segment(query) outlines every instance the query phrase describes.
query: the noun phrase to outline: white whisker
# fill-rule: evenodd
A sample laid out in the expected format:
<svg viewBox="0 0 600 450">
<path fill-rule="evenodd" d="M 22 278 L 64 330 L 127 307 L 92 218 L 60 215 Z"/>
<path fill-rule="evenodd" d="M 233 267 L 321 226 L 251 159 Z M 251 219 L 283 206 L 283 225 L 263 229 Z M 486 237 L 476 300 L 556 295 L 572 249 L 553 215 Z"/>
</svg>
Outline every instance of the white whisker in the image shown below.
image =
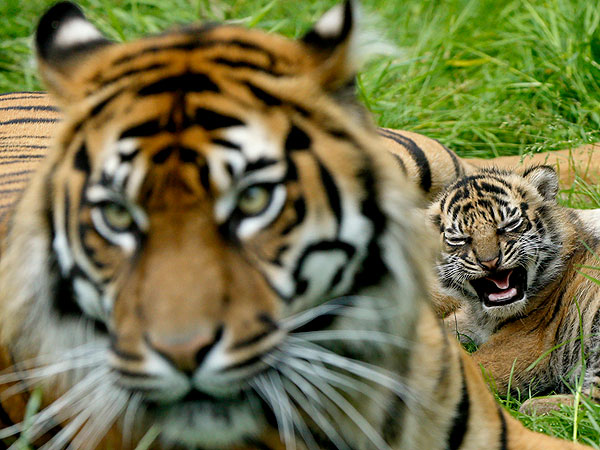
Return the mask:
<svg viewBox="0 0 600 450">
<path fill-rule="evenodd" d="M 320 378 L 318 377 L 314 377 L 307 381 L 309 381 L 338 407 L 364 434 L 375 446 L 378 450 L 392 450 L 382 437 L 373 427 L 363 415 L 345 398 Z"/>
<path fill-rule="evenodd" d="M 31 387 L 23 381 L 30 380 L 45 379 L 66 372 L 93 366 L 97 366 L 104 359 L 104 355 L 95 357 L 97 358 L 89 358 L 83 361 L 67 361 L 55 364 L 46 368 L 31 370 L 22 376 L 20 380 L 21 382 L 4 390 L 0 395 L 0 400 L 3 401 L 17 394 L 27 390 Z"/>
<path fill-rule="evenodd" d="M 54 422 L 69 419 L 77 410 L 77 403 L 90 395 L 90 390 L 108 373 L 108 369 L 98 369 L 89 374 L 54 402 L 31 418 L 32 425 L 29 430 L 31 440 L 34 440 L 56 424 Z M 22 431 L 23 423 L 19 423 L 0 430 L 0 439 L 6 438 Z M 75 411 L 68 415 L 70 410 Z M 80 407 L 85 407 L 85 404 Z"/>
<path fill-rule="evenodd" d="M 281 349 L 301 359 L 319 361 L 337 367 L 381 385 L 392 391 L 401 398 L 406 400 L 410 396 L 415 400 L 424 400 L 415 398 L 416 395 L 400 381 L 398 375 L 384 369 L 365 362 L 350 359 L 309 343 L 303 343 L 299 340 L 293 339 L 294 343 L 290 342 Z"/>
<path fill-rule="evenodd" d="M 273 395 L 269 388 L 269 384 L 263 374 L 252 380 L 250 384 L 259 395 L 267 404 L 271 409 L 275 416 L 277 424 L 279 435 L 283 437 L 286 442 L 286 447 L 287 449 L 288 430 L 288 425 L 282 411 L 281 406 L 277 402 L 276 396 Z"/>
<path fill-rule="evenodd" d="M 332 340 L 355 341 L 366 341 L 375 342 L 392 345 L 404 349 L 410 349 L 414 346 L 411 342 L 399 336 L 388 333 L 371 330 L 328 330 L 305 332 L 293 333 L 292 335 L 310 342 L 328 341 Z"/>
<path fill-rule="evenodd" d="M 132 443 L 133 435 L 133 431 L 138 412 L 142 403 L 143 395 L 138 392 L 131 395 L 125 412 L 123 418 L 123 427 L 122 440 L 124 448 L 130 448 Z"/>
<path fill-rule="evenodd" d="M 300 407 L 306 411 L 311 418 L 323 431 L 332 443 L 340 450 L 350 450 L 350 448 L 337 431 L 330 423 L 321 411 L 310 403 L 309 399 L 326 410 L 329 415 L 340 424 L 342 421 L 339 419 L 340 411 L 334 408 L 328 406 L 332 403 L 327 399 L 323 399 L 310 383 L 305 380 L 302 376 L 294 371 L 283 363 L 279 366 L 279 370 L 293 383 L 293 388 L 288 387 L 288 391 Z M 323 405 L 323 400 L 327 401 L 327 405 Z"/>
<path fill-rule="evenodd" d="M 88 421 L 81 433 L 77 435 L 72 444 L 73 449 L 94 450 L 98 444 L 109 430 L 116 420 L 119 415 L 125 408 L 127 404 L 128 395 L 125 391 L 115 390 L 112 394 L 105 399 L 107 404 L 103 410 Z M 79 446 L 78 438 L 82 442 Z M 89 432 L 85 429 L 89 427 Z"/>
</svg>

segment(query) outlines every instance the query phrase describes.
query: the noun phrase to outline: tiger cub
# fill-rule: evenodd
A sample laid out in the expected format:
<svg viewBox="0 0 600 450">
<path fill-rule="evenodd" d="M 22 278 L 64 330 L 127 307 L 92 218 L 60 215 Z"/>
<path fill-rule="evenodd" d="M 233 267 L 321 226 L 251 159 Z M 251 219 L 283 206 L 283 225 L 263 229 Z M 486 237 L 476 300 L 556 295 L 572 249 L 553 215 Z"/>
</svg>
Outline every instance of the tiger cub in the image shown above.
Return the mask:
<svg viewBox="0 0 600 450">
<path fill-rule="evenodd" d="M 347 114 L 361 107 L 341 93 L 354 78 L 355 11 L 350 1 L 328 12 L 304 38 L 296 41 L 231 25 L 191 27 L 122 44 L 109 42 L 72 3 L 55 5 L 40 21 L 36 35 L 40 71 L 64 116 L 53 143 L 14 210 L 0 261 L 0 356 L 5 367 L 0 401 L 1 439 L 19 432 L 30 392 L 42 393 L 39 412 L 27 418 L 27 440 L 45 448 L 128 449 L 155 437 L 153 448 L 257 450 L 378 449 L 558 449 L 583 447 L 526 430 L 494 401 L 474 363 L 447 334 L 429 307 L 427 286 L 432 276 L 433 240 L 425 226 L 417 188 L 380 144 L 378 132 L 365 114 Z"/>
<path fill-rule="evenodd" d="M 600 271 L 587 268 L 600 265 L 597 257 L 600 247 L 600 210 L 573 210 L 557 205 L 558 178 L 554 170 L 547 166 L 534 166 L 516 173 L 489 168 L 463 178 L 449 186 L 430 208 L 430 215 L 439 231 L 442 248 L 437 267 L 442 290 L 452 298 L 460 300 L 461 309 L 446 319 L 447 326 L 456 331 L 463 341 L 473 342 L 480 347 L 472 355 L 475 361 L 490 371 L 500 392 L 505 392 L 510 381 L 511 388 L 523 390 L 531 387 L 534 392 L 569 392 L 563 378 L 573 387 L 582 371 L 581 351 L 586 355 L 583 390 L 592 395 L 599 382 L 600 358 L 600 286 L 587 278 L 599 278 Z"/>
</svg>

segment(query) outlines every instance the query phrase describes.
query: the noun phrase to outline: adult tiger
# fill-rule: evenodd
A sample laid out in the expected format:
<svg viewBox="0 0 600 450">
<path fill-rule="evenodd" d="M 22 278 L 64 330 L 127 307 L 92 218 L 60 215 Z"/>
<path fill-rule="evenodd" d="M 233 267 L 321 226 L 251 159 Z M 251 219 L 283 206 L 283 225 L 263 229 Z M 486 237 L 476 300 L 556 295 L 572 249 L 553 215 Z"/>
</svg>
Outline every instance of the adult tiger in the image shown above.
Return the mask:
<svg viewBox="0 0 600 450">
<path fill-rule="evenodd" d="M 430 208 L 431 216 L 439 228 L 443 249 L 438 262 L 439 279 L 443 290 L 462 305 L 461 309 L 446 319 L 448 326 L 457 331 L 463 340 L 472 341 L 480 347 L 473 354 L 474 359 L 490 371 L 500 392 L 506 392 L 509 386 L 520 391 L 568 393 L 578 385 L 582 364 L 582 354 L 586 357 L 582 391 L 597 398 L 600 339 L 600 287 L 586 277 L 598 278 L 598 271 L 589 268 L 598 265 L 597 255 L 600 249 L 600 210 L 575 210 L 559 206 L 556 201 L 558 178 L 554 170 L 548 166 L 532 166 L 516 173 L 489 168 L 463 178 L 451 185 Z M 534 400 L 528 404 L 545 408 L 555 402 L 570 403 L 567 395 L 556 398 Z"/>
<path fill-rule="evenodd" d="M 58 3 L 41 19 L 36 36 L 41 74 L 63 110 L 64 119 L 54 145 L 15 208 L 0 264 L 0 328 L 5 365 L 14 368 L 16 385 L 4 390 L 2 421 L 20 421 L 24 402 L 35 385 L 42 391 L 43 409 L 29 420 L 28 439 L 46 441 L 46 448 L 127 448 L 148 431 L 161 433 L 156 446 L 213 449 L 385 449 L 576 448 L 580 446 L 528 431 L 494 402 L 476 367 L 453 340 L 448 338 L 426 302 L 432 250 L 415 189 L 388 153 L 381 151 L 376 130 L 364 114 L 348 115 L 359 107 L 339 94 L 352 78 L 353 12 L 350 2 L 327 13 L 301 41 L 225 25 L 183 29 L 125 44 L 109 43 L 71 3 Z M 27 393 L 7 398 L 22 388 Z"/>
</svg>

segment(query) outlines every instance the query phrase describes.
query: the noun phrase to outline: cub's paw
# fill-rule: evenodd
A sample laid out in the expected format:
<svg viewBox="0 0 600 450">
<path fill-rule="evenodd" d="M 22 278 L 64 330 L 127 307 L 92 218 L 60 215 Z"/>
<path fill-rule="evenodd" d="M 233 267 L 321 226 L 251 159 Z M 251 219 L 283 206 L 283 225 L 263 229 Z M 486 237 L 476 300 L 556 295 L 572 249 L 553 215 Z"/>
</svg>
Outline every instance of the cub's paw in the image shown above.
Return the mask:
<svg viewBox="0 0 600 450">
<path fill-rule="evenodd" d="M 531 398 L 524 402 L 519 409 L 521 413 L 532 416 L 538 416 L 545 415 L 553 411 L 559 411 L 562 404 L 563 405 L 572 407 L 574 403 L 574 395 L 555 395 L 543 397 L 539 397 Z"/>
</svg>

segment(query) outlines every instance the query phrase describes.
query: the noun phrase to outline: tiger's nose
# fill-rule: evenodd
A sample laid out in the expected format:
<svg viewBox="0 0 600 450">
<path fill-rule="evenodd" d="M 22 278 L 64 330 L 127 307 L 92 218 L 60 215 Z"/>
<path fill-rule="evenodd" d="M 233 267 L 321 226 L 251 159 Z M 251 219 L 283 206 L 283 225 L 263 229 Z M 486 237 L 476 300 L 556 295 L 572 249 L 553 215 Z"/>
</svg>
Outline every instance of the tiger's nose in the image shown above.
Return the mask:
<svg viewBox="0 0 600 450">
<path fill-rule="evenodd" d="M 481 261 L 480 259 L 479 263 L 486 268 L 490 270 L 497 268 L 500 257 L 498 256 L 494 258 L 486 261 Z"/>
<path fill-rule="evenodd" d="M 182 337 L 148 337 L 147 342 L 152 349 L 166 359 L 178 369 L 191 376 L 195 370 L 200 367 L 209 353 L 221 339 L 223 332 L 223 327 L 219 327 L 215 333 L 207 334 L 205 333 Z"/>
</svg>

